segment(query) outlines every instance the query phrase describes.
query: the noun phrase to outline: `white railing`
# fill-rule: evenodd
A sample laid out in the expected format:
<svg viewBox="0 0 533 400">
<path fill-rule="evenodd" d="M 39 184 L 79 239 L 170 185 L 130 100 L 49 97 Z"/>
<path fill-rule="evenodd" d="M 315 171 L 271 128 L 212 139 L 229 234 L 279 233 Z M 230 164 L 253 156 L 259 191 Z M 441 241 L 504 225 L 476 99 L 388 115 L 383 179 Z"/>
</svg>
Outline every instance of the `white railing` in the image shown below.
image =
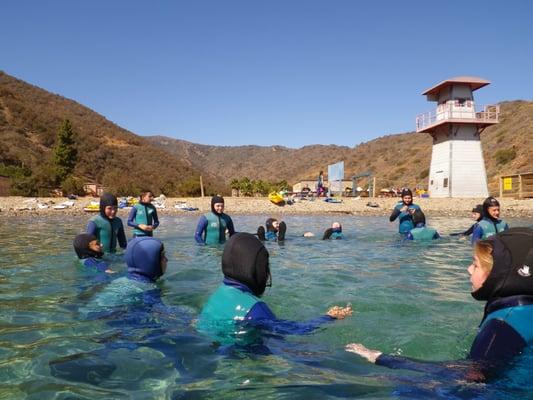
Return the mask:
<svg viewBox="0 0 533 400">
<path fill-rule="evenodd" d="M 464 107 L 451 104 L 446 104 L 444 105 L 439 105 L 437 110 L 425 113 L 416 117 L 416 130 L 418 132 L 430 126 L 442 121 L 465 120 L 471 120 L 474 122 L 480 122 L 497 123 L 499 116 L 499 105 L 487 105 L 477 110 L 472 107 Z"/>
</svg>

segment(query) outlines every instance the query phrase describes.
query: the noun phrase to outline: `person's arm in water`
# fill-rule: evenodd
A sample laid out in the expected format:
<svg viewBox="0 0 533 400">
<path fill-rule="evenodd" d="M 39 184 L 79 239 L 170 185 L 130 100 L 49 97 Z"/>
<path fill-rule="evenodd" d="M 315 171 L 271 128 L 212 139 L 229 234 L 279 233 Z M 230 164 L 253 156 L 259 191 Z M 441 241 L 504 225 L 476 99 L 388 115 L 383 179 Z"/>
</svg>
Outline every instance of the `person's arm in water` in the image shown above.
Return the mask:
<svg viewBox="0 0 533 400">
<path fill-rule="evenodd" d="M 226 221 L 227 227 L 229 234 L 230 237 L 236 233 L 235 230 L 233 222 L 230 216 L 226 214 Z"/>
<path fill-rule="evenodd" d="M 332 307 L 327 314 L 311 320 L 302 322 L 285 320 L 278 319 L 268 306 L 263 302 L 257 302 L 248 313 L 245 318 L 246 323 L 258 328 L 278 334 L 297 334 L 301 335 L 310 333 L 325 323 L 330 322 L 336 319 L 342 319 L 352 314 L 351 306 L 343 307 Z"/>
<path fill-rule="evenodd" d="M 139 226 L 136 222 L 135 220 L 137 211 L 137 209 L 136 207 L 132 207 L 128 216 L 127 225 L 134 228 L 138 228 Z"/>
<path fill-rule="evenodd" d="M 127 240 L 124 229 L 124 228 L 121 222 L 120 227 L 117 233 L 117 238 L 119 245 L 122 249 L 126 249 L 127 245 Z"/>
<path fill-rule="evenodd" d="M 160 223 L 158 217 L 157 210 L 155 206 L 153 206 L 153 214 L 152 218 L 153 218 L 152 224 L 152 228 L 155 229 L 159 226 Z"/>
<path fill-rule="evenodd" d="M 207 228 L 208 223 L 207 219 L 203 214 L 197 224 L 197 225 L 194 237 L 197 243 L 202 245 L 206 243 L 205 242 L 203 238 L 203 235 Z"/>
<path fill-rule="evenodd" d="M 322 240 L 325 240 L 330 239 L 331 235 L 333 234 L 333 230 L 332 228 L 328 228 L 324 233 Z"/>
<path fill-rule="evenodd" d="M 390 222 L 392 222 L 396 220 L 401 213 L 400 208 L 395 207 L 392 212 L 389 218 Z"/>
<path fill-rule="evenodd" d="M 87 231 L 86 233 L 96 236 L 97 236 L 97 226 L 94 221 L 89 221 L 87 227 Z"/>
<path fill-rule="evenodd" d="M 474 244 L 478 241 L 483 237 L 483 230 L 481 226 L 477 225 L 476 225 L 474 229 L 472 234 L 471 243 Z"/>
</svg>

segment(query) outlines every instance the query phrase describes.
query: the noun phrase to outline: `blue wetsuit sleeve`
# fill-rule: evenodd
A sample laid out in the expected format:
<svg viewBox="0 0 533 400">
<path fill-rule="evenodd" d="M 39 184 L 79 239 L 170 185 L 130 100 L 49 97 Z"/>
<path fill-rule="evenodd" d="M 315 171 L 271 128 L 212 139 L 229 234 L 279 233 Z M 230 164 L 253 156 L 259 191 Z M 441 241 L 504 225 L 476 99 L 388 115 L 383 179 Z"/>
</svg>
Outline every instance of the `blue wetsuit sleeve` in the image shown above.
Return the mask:
<svg viewBox="0 0 533 400">
<path fill-rule="evenodd" d="M 208 222 L 206 217 L 203 214 L 199 220 L 196 229 L 194 237 L 197 243 L 200 244 L 205 244 L 205 241 L 203 237 L 204 232 L 206 231 Z"/>
<path fill-rule="evenodd" d="M 131 227 L 136 228 L 138 227 L 138 225 L 135 220 L 137 211 L 137 209 L 136 207 L 132 207 L 129 214 L 127 222 L 127 225 Z"/>
<path fill-rule="evenodd" d="M 414 240 L 414 238 L 411 232 L 409 231 L 406 236 L 405 239 L 408 240 Z"/>
<path fill-rule="evenodd" d="M 87 227 L 87 233 L 92 235 L 97 236 L 97 225 L 93 222 L 95 221 L 89 221 Z"/>
<path fill-rule="evenodd" d="M 400 209 L 395 207 L 392 212 L 389 218 L 390 222 L 392 222 L 397 219 L 401 212 L 400 213 Z"/>
<path fill-rule="evenodd" d="M 472 234 L 471 243 L 474 244 L 483 237 L 483 230 L 481 226 L 477 225 L 476 225 L 474 229 Z"/>
<path fill-rule="evenodd" d="M 119 245 L 122 249 L 125 249 L 127 246 L 127 241 L 123 226 L 122 223 L 117 233 L 117 238 Z"/>
<path fill-rule="evenodd" d="M 109 268 L 109 266 L 106 262 L 92 258 L 87 258 L 86 260 L 85 258 L 83 263 L 85 267 L 95 268 L 96 270 L 104 272 Z"/>
<path fill-rule="evenodd" d="M 234 234 L 236 233 L 234 227 L 233 221 L 232 221 L 231 217 L 227 216 L 227 227 L 229 234 L 230 237 Z"/>
<path fill-rule="evenodd" d="M 393 369 L 402 369 L 437 375 L 447 375 L 449 376 L 454 374 L 453 368 L 442 363 L 420 361 L 404 357 L 384 354 L 382 354 L 376 359 L 375 364 L 378 365 Z"/>
<path fill-rule="evenodd" d="M 434 241 L 436 239 L 439 239 L 441 237 L 439 233 L 437 232 L 436 231 L 433 237 Z"/>
<path fill-rule="evenodd" d="M 154 206 L 153 221 L 152 226 L 154 229 L 158 227 L 159 225 L 159 221 L 157 211 L 157 210 Z"/>
<path fill-rule="evenodd" d="M 286 335 L 291 334 L 302 335 L 310 333 L 325 323 L 333 321 L 335 319 L 326 315 L 308 321 L 300 322 L 277 319 L 273 312 L 270 309 L 264 302 L 257 302 L 248 313 L 245 318 L 248 323 L 256 327 L 273 333 Z"/>
<path fill-rule="evenodd" d="M 527 344 L 520 334 L 511 326 L 504 321 L 499 319 L 491 319 L 482 328 L 475 338 L 470 351 L 470 358 L 483 361 L 494 364 L 496 363 L 501 364 L 513 357 L 521 353 L 524 348 Z"/>
</svg>

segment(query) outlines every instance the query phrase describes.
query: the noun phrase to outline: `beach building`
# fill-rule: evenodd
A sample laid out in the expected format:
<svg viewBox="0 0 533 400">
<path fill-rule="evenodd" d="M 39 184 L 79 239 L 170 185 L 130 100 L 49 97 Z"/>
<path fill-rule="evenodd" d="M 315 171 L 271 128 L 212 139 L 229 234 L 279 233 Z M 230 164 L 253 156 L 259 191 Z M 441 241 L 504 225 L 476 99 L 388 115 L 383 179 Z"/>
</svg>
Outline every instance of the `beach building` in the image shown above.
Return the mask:
<svg viewBox="0 0 533 400">
<path fill-rule="evenodd" d="M 491 83 L 481 78 L 466 76 L 460 76 L 443 81 L 422 93 L 427 96 L 427 100 L 437 102 L 437 110 L 420 115 L 416 119 L 416 131 L 430 134 L 433 139 L 433 144 L 428 187 L 430 197 L 463 197 L 476 198 L 488 196 L 486 172 L 481 146 L 480 135 L 486 127 L 498 123 L 499 113 L 499 105 L 489 105 L 482 107 L 476 107 L 473 96 L 473 92 Z"/>
</svg>

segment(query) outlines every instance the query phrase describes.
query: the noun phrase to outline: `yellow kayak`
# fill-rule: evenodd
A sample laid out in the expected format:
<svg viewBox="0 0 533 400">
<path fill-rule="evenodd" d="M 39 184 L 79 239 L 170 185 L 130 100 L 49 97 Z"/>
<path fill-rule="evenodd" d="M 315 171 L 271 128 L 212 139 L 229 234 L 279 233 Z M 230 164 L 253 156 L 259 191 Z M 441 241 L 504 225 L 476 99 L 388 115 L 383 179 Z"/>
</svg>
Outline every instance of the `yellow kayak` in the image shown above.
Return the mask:
<svg viewBox="0 0 533 400">
<path fill-rule="evenodd" d="M 280 193 L 274 192 L 273 192 L 269 194 L 268 197 L 271 202 L 275 204 L 279 204 L 283 202 L 284 201 L 283 197 Z"/>
<path fill-rule="evenodd" d="M 91 202 L 90 204 L 85 207 L 84 208 L 83 210 L 87 212 L 99 212 L 100 208 L 99 203 L 97 203 Z"/>
</svg>

